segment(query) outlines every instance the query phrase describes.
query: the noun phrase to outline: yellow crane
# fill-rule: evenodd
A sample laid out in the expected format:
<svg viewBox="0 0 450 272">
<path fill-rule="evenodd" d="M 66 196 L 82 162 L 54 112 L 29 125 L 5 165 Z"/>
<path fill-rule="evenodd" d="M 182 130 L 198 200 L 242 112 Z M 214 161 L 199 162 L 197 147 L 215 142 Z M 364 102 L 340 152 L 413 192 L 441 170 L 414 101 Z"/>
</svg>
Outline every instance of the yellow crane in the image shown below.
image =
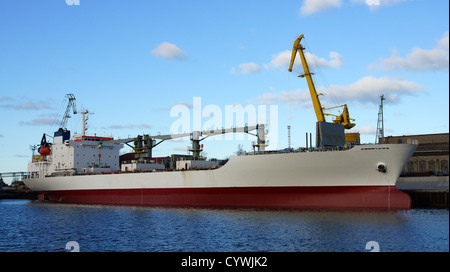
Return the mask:
<svg viewBox="0 0 450 272">
<path fill-rule="evenodd" d="M 303 34 L 297 38 L 294 43 L 288 71 L 292 73 L 292 69 L 297 52 L 299 53 L 302 63 L 304 71 L 304 74 L 299 75 L 299 77 L 306 77 L 308 85 L 314 108 L 316 116 L 317 116 L 318 122 L 326 122 L 325 115 L 331 116 L 335 116 L 337 118 L 332 122 L 334 123 L 343 125 L 345 129 L 349 129 L 353 128 L 356 124 L 350 122 L 355 120 L 351 118 L 350 119 L 348 109 L 346 104 L 326 109 L 322 107 L 319 98 L 321 94 L 317 94 L 312 77 L 313 73 L 310 72 L 303 50 L 306 49 L 299 42 L 304 38 Z M 324 113 L 324 110 L 334 109 L 334 108 L 344 107 L 342 113 L 340 116 L 328 113 Z"/>
</svg>

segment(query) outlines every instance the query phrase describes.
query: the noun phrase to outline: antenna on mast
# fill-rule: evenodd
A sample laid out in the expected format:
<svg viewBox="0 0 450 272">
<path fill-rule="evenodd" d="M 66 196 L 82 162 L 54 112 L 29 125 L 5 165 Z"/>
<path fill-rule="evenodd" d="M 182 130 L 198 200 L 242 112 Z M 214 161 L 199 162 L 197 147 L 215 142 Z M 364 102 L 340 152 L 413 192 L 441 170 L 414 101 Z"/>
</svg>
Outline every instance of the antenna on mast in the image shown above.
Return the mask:
<svg viewBox="0 0 450 272">
<path fill-rule="evenodd" d="M 290 151 L 291 147 L 291 126 L 289 125 L 287 126 L 288 132 L 288 148 Z"/>
<path fill-rule="evenodd" d="M 379 109 L 377 125 L 377 130 L 376 135 L 375 144 L 384 143 L 384 129 L 383 110 L 383 100 L 386 100 L 383 95 L 380 96 L 381 101 Z M 381 138 L 381 143 L 380 141 Z"/>
<path fill-rule="evenodd" d="M 93 114 L 91 113 L 86 109 L 84 108 L 81 109 L 82 119 L 82 128 L 81 135 L 84 136 L 85 136 L 85 132 L 87 129 L 86 124 L 87 126 L 87 122 L 89 118 L 88 118 L 87 114 Z"/>
</svg>

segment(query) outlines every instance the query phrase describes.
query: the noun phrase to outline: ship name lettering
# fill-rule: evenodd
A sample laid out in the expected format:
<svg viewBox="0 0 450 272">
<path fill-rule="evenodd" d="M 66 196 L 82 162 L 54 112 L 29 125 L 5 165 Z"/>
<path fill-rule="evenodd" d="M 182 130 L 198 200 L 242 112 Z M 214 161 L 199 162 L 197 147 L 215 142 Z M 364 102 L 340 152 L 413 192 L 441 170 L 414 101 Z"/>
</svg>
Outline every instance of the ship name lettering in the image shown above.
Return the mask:
<svg viewBox="0 0 450 272">
<path fill-rule="evenodd" d="M 371 147 L 367 148 L 361 148 L 361 150 L 376 150 L 389 149 L 389 147 Z"/>
</svg>

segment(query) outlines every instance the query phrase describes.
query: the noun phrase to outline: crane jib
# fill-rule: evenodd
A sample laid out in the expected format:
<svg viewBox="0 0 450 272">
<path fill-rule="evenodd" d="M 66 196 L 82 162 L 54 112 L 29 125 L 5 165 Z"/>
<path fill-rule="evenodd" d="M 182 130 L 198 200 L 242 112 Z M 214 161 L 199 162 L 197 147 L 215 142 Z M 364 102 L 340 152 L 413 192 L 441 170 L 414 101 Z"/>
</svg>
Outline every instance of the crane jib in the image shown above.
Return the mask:
<svg viewBox="0 0 450 272">
<path fill-rule="evenodd" d="M 303 50 L 306 49 L 299 42 L 305 37 L 302 33 L 295 41 L 293 47 L 291 56 L 290 65 L 288 71 L 292 72 L 293 65 L 298 51 L 299 53 L 304 71 L 304 73 L 298 76 L 302 78 L 306 77 L 313 105 L 318 122 L 326 122 L 325 117 L 327 115 L 336 117 L 333 121 L 333 123 L 338 124 L 342 124 L 346 130 L 347 129 L 354 128 L 355 124 L 350 122 L 355 120 L 350 118 L 348 109 L 346 104 L 335 107 L 329 108 L 328 109 L 343 107 L 342 114 L 336 115 L 328 113 L 324 113 L 325 108 L 323 108 L 321 104 L 319 99 L 319 95 L 316 90 L 312 77 L 313 73 L 310 72 Z"/>
</svg>

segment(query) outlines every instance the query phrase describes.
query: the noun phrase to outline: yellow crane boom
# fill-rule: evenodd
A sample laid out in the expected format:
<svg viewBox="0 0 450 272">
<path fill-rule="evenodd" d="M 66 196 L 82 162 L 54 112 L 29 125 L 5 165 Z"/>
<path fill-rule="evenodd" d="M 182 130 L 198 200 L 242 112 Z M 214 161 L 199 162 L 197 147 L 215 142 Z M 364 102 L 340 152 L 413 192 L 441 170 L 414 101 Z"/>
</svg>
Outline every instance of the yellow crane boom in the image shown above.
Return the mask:
<svg viewBox="0 0 450 272">
<path fill-rule="evenodd" d="M 310 92 L 316 116 L 319 122 L 325 122 L 325 118 L 321 104 L 313 82 L 312 77 L 307 64 L 303 51 L 305 48 L 299 43 L 304 36 L 303 34 L 296 39 L 293 46 L 289 69 L 288 68 L 289 72 L 292 72 L 292 69 L 297 52 L 299 52 L 302 62 L 304 71 L 304 75 L 299 75 L 299 77 L 306 77 Z"/>
<path fill-rule="evenodd" d="M 346 104 L 328 109 L 331 109 L 339 107 L 343 107 L 343 113 L 339 116 L 332 114 L 324 113 L 324 109 L 321 105 L 319 98 L 319 94 L 317 94 L 314 83 L 312 79 L 313 73 L 310 72 L 303 50 L 305 49 L 299 42 L 305 37 L 302 33 L 295 41 L 293 46 L 290 64 L 288 71 L 292 72 L 293 65 L 297 52 L 299 53 L 304 71 L 304 74 L 298 76 L 301 77 L 306 77 L 309 89 L 315 112 L 318 122 L 326 122 L 325 115 L 335 116 L 337 118 L 332 122 L 334 123 L 343 125 L 345 129 L 349 129 L 354 127 L 355 123 L 351 123 L 352 118 L 349 117 L 348 109 Z"/>
</svg>

